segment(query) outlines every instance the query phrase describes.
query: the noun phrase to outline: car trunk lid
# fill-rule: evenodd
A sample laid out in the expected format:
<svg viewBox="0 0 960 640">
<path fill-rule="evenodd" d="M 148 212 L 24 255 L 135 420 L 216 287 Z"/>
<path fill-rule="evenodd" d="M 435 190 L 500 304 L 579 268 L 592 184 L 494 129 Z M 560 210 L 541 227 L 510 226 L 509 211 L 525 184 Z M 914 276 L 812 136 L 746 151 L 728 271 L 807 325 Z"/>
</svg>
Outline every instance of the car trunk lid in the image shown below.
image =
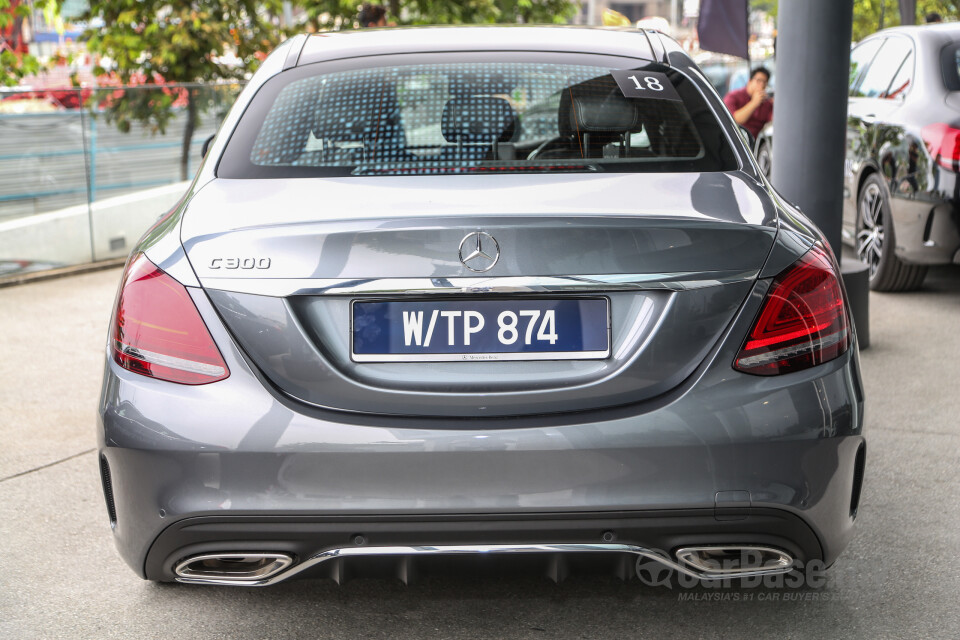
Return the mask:
<svg viewBox="0 0 960 640">
<path fill-rule="evenodd" d="M 712 350 L 748 294 L 770 250 L 776 231 L 776 214 L 764 190 L 738 173 L 673 174 L 498 176 L 495 182 L 478 176 L 215 181 L 195 195 L 182 226 L 182 240 L 197 276 L 241 348 L 274 386 L 297 400 L 331 409 L 386 414 L 433 416 L 505 416 L 584 410 L 639 402 L 668 392 L 688 377 Z M 353 351 L 353 305 L 360 301 L 424 301 L 429 317 L 431 301 L 554 301 L 565 300 L 605 300 L 609 350 L 601 357 L 527 361 L 361 362 Z M 478 231 L 495 240 L 499 256 L 490 270 L 478 274 L 461 262 L 463 241 Z"/>
</svg>

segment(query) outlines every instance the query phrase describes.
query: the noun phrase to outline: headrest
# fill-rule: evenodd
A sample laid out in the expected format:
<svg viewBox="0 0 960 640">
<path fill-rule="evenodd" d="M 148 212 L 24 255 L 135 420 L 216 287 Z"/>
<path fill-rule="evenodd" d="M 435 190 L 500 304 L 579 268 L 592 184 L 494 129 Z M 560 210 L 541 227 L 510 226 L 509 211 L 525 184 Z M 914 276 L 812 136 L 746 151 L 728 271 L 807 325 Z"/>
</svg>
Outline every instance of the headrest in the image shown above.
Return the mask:
<svg viewBox="0 0 960 640">
<path fill-rule="evenodd" d="M 322 101 L 314 131 L 315 138 L 343 140 L 350 139 L 361 139 L 365 136 L 373 134 L 378 111 L 375 103 L 371 105 L 357 96 L 352 96 L 337 94 Z"/>
<path fill-rule="evenodd" d="M 314 128 L 314 138 L 331 140 L 359 140 L 376 136 L 383 137 L 386 128 L 396 123 L 398 114 L 394 91 L 391 86 L 371 87 L 369 82 L 364 77 L 329 85 L 325 88 Z"/>
<path fill-rule="evenodd" d="M 590 94 L 574 95 L 572 99 L 572 107 L 569 114 L 569 128 L 583 132 L 624 133 L 639 130 L 640 120 L 638 110 L 635 103 L 615 91 L 605 94 Z"/>
<path fill-rule="evenodd" d="M 467 143 L 491 143 L 495 141 L 503 142 L 511 139 L 515 130 L 515 113 L 507 100 L 501 98 L 486 96 L 470 96 L 450 99 L 446 104 L 442 116 L 441 126 L 443 138 L 447 141 L 453 143 L 460 141 Z"/>
</svg>

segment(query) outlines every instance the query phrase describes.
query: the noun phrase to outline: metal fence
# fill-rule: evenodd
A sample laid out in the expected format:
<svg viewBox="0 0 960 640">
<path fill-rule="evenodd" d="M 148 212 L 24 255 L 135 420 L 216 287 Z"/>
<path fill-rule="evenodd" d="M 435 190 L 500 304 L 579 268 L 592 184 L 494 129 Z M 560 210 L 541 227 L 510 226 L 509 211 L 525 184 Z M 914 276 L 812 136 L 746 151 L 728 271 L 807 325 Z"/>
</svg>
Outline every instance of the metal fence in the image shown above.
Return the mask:
<svg viewBox="0 0 960 640">
<path fill-rule="evenodd" d="M 154 85 L 37 91 L 0 91 L 0 278 L 12 273 L 101 260 L 125 254 L 150 223 L 178 199 L 199 164 L 202 143 L 214 133 L 242 87 L 238 84 L 208 85 Z M 128 118 L 129 127 L 124 133 L 117 116 L 125 106 L 143 111 L 160 102 L 172 105 L 172 116 L 161 129 Z M 187 117 L 187 99 L 192 96 L 199 115 L 185 169 L 180 165 Z"/>
</svg>

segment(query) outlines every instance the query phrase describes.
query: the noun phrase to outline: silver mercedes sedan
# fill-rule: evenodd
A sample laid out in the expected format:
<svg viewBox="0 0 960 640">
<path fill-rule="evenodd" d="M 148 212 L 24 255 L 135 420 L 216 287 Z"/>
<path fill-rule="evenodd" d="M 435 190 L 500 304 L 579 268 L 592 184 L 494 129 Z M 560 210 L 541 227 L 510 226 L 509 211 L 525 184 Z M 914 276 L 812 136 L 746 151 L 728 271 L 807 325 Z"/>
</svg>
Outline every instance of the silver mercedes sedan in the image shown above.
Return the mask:
<svg viewBox="0 0 960 640">
<path fill-rule="evenodd" d="M 99 413 L 99 465 L 117 549 L 135 572 L 147 580 L 261 586 L 295 577 L 342 577 L 371 563 L 389 563 L 404 580 L 414 566 L 440 556 L 523 557 L 560 576 L 567 561 L 659 562 L 681 575 L 704 579 L 781 574 L 813 561 L 831 565 L 853 535 L 864 468 L 863 401 L 855 334 L 835 258 L 819 230 L 769 186 L 712 86 L 675 42 L 655 32 L 558 27 L 462 27 L 381 30 L 293 37 L 270 55 L 227 116 L 187 194 L 139 242 L 126 265 L 111 325 Z"/>
</svg>

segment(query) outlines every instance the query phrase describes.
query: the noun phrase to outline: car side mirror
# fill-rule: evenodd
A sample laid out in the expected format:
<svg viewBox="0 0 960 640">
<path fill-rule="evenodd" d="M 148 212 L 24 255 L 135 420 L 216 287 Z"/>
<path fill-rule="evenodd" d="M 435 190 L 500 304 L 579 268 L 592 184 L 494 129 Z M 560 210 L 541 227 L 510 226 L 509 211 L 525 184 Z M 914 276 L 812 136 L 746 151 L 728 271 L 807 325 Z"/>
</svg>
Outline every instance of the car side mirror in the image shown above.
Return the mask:
<svg viewBox="0 0 960 640">
<path fill-rule="evenodd" d="M 205 158 L 209 149 L 209 148 L 215 137 L 215 135 L 210 135 L 204 142 L 201 149 L 201 158 Z"/>
<path fill-rule="evenodd" d="M 744 126 L 738 125 L 741 135 L 751 151 L 755 148 L 756 139 Z"/>
</svg>

